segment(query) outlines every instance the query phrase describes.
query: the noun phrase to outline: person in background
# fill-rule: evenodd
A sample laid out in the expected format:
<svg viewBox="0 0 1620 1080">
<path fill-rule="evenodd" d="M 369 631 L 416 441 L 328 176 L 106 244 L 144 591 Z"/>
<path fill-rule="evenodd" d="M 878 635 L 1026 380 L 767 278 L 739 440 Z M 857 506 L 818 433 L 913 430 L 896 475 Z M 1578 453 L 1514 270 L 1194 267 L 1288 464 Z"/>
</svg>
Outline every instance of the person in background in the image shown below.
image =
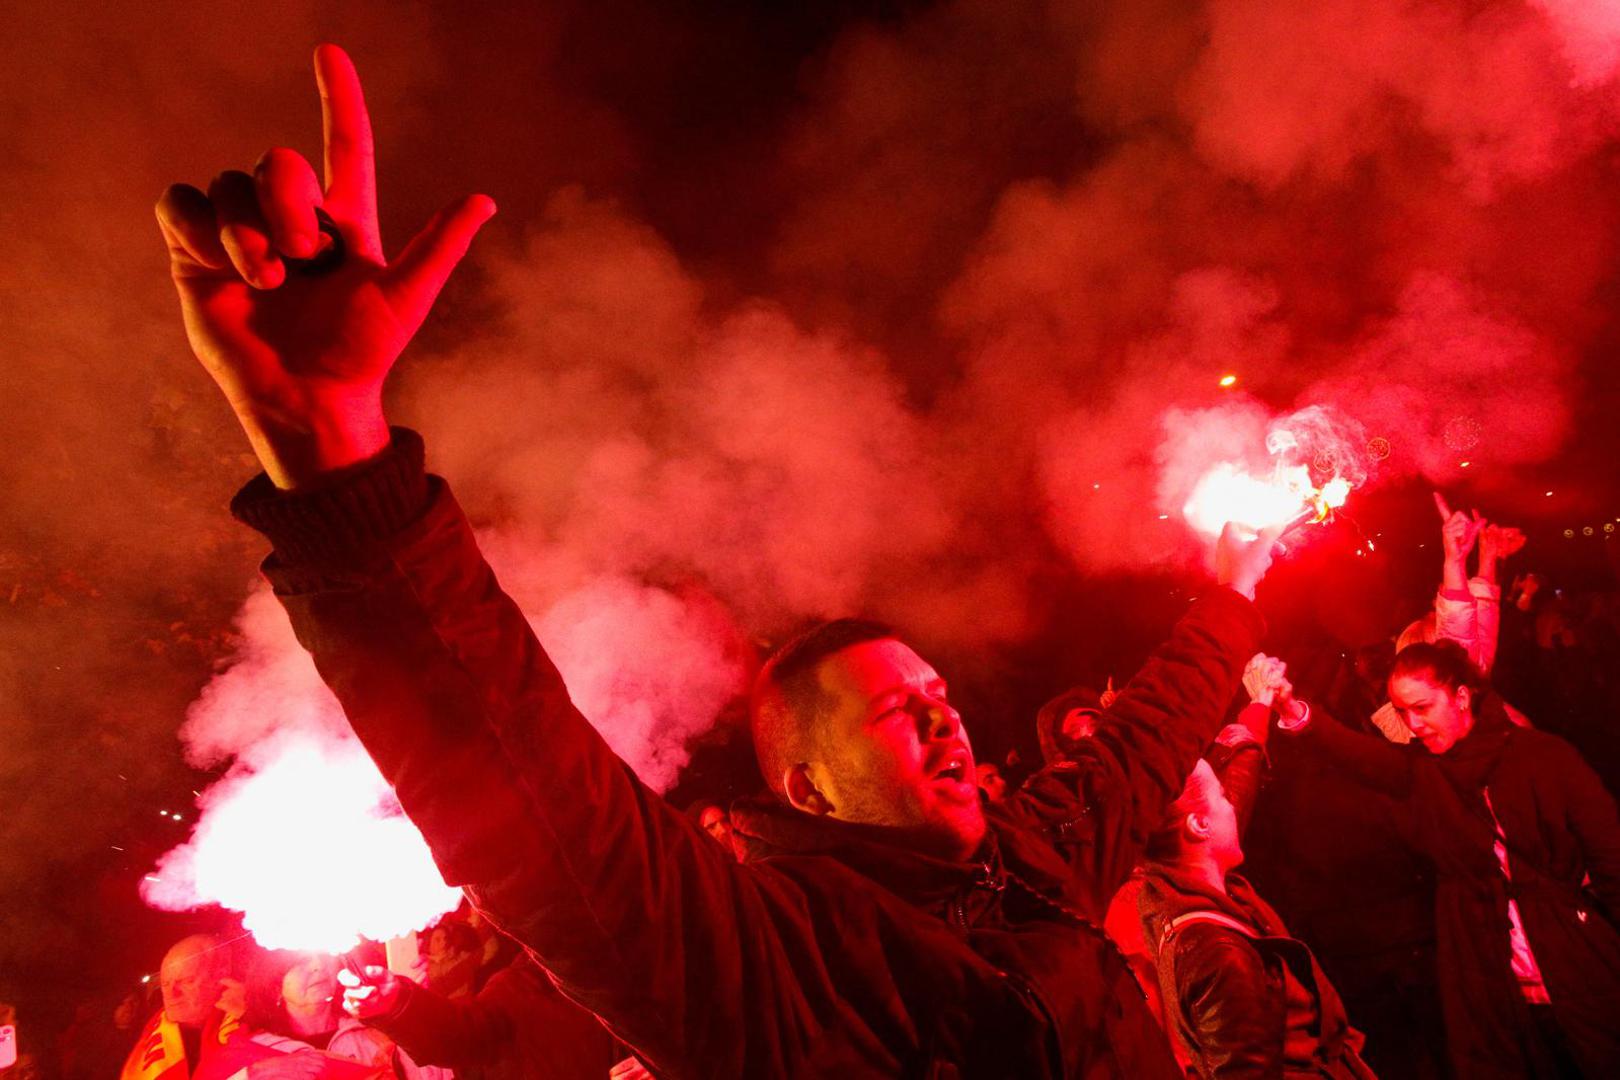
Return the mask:
<svg viewBox="0 0 1620 1080">
<path fill-rule="evenodd" d="M 1501 611 L 1501 590 L 1497 579 L 1499 562 L 1521 551 L 1527 539 L 1520 530 L 1487 522 L 1476 510 L 1471 514 L 1452 510 L 1438 491 L 1432 495 L 1440 518 L 1443 557 L 1442 580 L 1431 611 L 1405 628 L 1396 641 L 1397 652 L 1409 645 L 1447 640 L 1458 643 L 1478 670 L 1489 675 L 1495 663 L 1500 635 Z M 1373 725 L 1391 742 L 1405 744 L 1413 738 L 1392 703 L 1386 702 L 1372 714 Z M 1503 701 L 1502 705 L 1513 723 L 1523 726 L 1530 724 L 1524 714 Z M 1468 577 L 1467 561 L 1478 543 L 1477 574 Z"/>
<path fill-rule="evenodd" d="M 992 762 L 978 762 L 975 766 L 975 776 L 977 785 L 989 803 L 999 804 L 1005 801 L 1008 791 L 1008 784 L 999 766 Z"/>
<path fill-rule="evenodd" d="M 689 806 L 688 815 L 702 830 L 729 852 L 736 853 L 736 846 L 733 826 L 729 812 L 725 806 L 711 799 L 701 799 Z"/>
<path fill-rule="evenodd" d="M 1229 726 L 1195 769 L 1164 825 L 1150 838 L 1138 904 L 1143 934 L 1153 955 L 1166 1025 L 1174 1032 L 1192 1072 L 1203 1078 L 1305 1076 L 1360 1080 L 1374 1075 L 1358 1055 L 1364 1039 L 1348 1022 L 1341 1000 L 1307 946 L 1291 936 L 1282 920 L 1235 869 L 1244 861 L 1241 838 L 1260 787 L 1273 708 L 1294 709 L 1284 666 L 1276 659 L 1257 655 L 1246 670 L 1245 685 L 1253 699 L 1239 722 Z"/>
<path fill-rule="evenodd" d="M 1449 1059 L 1454 1075 L 1470 1077 L 1620 1077 L 1620 821 L 1613 797 L 1574 748 L 1553 734 L 1513 724 L 1489 684 L 1457 643 L 1413 644 L 1396 656 L 1388 692 L 1416 745 L 1398 746 L 1353 732 L 1324 715 L 1307 710 L 1297 722 L 1279 724 L 1353 780 L 1388 799 L 1403 840 L 1436 867 L 1437 967 Z"/>
<path fill-rule="evenodd" d="M 193 935 L 176 942 L 164 955 L 158 974 L 162 1005 L 141 1031 L 124 1062 L 120 1080 L 181 1080 L 196 1075 L 197 1069 L 230 1037 L 239 1008 L 230 1015 L 218 1006 L 230 987 L 231 951 L 218 939 L 209 935 Z"/>
<path fill-rule="evenodd" d="M 250 963 L 245 990 L 245 1007 L 241 1024 L 218 1054 L 212 1056 L 196 1074 L 197 1080 L 376 1080 L 389 1076 L 401 1080 L 450 1080 L 447 1071 L 420 1067 L 380 1032 L 370 1030 L 342 1011 L 338 979 L 339 959 L 329 954 L 286 950 L 259 950 Z"/>
<path fill-rule="evenodd" d="M 62 1033 L 57 1042 L 57 1067 L 63 1080 L 100 1080 L 119 1075 L 131 1045 L 149 1012 L 147 997 L 151 987 L 147 984 L 133 986 L 121 997 L 114 999 L 100 997 L 81 1003 L 72 1022 Z"/>
<path fill-rule="evenodd" d="M 1088 687 L 1075 687 L 1061 693 L 1044 704 L 1036 714 L 1037 738 L 1045 765 L 1073 760 L 1081 740 L 1088 738 L 1095 733 L 1097 723 L 1105 710 L 1111 707 L 1118 694 L 1110 677 L 1105 690 L 1099 692 Z"/>
</svg>

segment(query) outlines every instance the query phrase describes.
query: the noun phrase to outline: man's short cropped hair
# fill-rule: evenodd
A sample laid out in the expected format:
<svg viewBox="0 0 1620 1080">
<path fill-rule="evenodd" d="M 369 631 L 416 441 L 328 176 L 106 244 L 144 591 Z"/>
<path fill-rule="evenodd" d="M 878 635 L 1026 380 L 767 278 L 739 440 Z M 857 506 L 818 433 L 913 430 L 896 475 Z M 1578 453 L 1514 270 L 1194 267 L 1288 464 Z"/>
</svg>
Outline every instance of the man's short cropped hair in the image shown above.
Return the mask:
<svg viewBox="0 0 1620 1080">
<path fill-rule="evenodd" d="M 761 772 L 771 791 L 784 796 L 783 775 L 791 766 L 814 757 L 820 732 L 820 721 L 829 703 L 819 685 L 817 670 L 823 660 L 854 645 L 896 637 L 892 628 L 871 620 L 846 618 L 818 624 L 781 645 L 764 664 L 754 684 L 750 710 L 753 738 Z"/>
<path fill-rule="evenodd" d="M 1183 823 L 1189 814 L 1209 815 L 1214 810 L 1204 786 L 1195 782 L 1197 777 L 1190 773 L 1181 793 L 1169 808 L 1166 819 L 1148 836 L 1143 855 L 1145 861 L 1164 864 L 1173 863 L 1180 857 L 1184 844 Z"/>
</svg>

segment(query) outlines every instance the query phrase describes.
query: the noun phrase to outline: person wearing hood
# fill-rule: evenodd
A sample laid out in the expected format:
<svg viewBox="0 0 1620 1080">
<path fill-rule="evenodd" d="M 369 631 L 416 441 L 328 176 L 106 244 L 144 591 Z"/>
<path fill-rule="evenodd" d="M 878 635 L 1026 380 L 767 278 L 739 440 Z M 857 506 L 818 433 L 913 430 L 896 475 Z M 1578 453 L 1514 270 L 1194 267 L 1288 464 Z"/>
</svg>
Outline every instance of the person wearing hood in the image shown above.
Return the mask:
<svg viewBox="0 0 1620 1080">
<path fill-rule="evenodd" d="M 1412 644 L 1398 654 L 1389 679 L 1390 698 L 1414 738 L 1407 747 L 1353 732 L 1324 715 L 1309 716 L 1299 729 L 1303 744 L 1327 755 L 1347 776 L 1388 798 L 1402 839 L 1436 866 L 1437 967 L 1449 1055 L 1455 1075 L 1471 1077 L 1616 1076 L 1620 1073 L 1620 827 L 1614 798 L 1574 748 L 1553 734 L 1513 724 L 1482 674 L 1454 642 Z"/>
<path fill-rule="evenodd" d="M 293 150 L 269 150 L 253 173 L 223 172 L 207 192 L 175 184 L 157 206 L 192 349 L 227 396 L 265 470 L 233 500 L 235 515 L 267 535 L 274 549 L 263 569 L 352 726 L 429 845 L 442 876 L 533 955 L 567 997 L 598 1015 L 659 1076 L 1173 1077 L 1180 1073 L 1123 960 L 1098 928 L 1105 907 L 1212 736 L 1264 626 L 1252 597 L 1271 560 L 1275 531 L 1248 540 L 1227 528 L 1216 551 L 1218 586 L 1191 608 L 1103 717 L 1075 760 L 1042 771 L 1002 806 L 985 809 L 974 781 L 974 749 L 939 672 L 888 628 L 847 619 L 809 631 L 766 664 L 753 693 L 753 736 L 770 797 L 732 815 L 750 855 L 743 865 L 641 782 L 579 711 L 523 613 L 499 586 L 446 482 L 425 473 L 423 440 L 383 419 L 382 382 L 494 205 L 478 195 L 451 205 L 388 263 L 379 240 L 370 127 L 356 71 L 341 49 L 322 45 L 315 57 L 326 126 L 326 182 Z"/>
</svg>

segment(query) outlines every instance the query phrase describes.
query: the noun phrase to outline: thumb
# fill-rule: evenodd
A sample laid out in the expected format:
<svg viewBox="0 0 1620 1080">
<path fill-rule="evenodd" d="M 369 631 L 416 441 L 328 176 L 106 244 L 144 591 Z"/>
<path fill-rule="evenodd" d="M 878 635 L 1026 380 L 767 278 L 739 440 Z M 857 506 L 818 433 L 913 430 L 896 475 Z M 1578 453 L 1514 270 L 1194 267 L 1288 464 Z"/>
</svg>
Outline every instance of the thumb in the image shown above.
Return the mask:
<svg viewBox="0 0 1620 1080">
<path fill-rule="evenodd" d="M 414 328 L 423 319 L 453 270 L 460 262 L 478 231 L 497 211 L 493 200 L 484 195 L 469 195 L 439 211 L 388 267 L 381 284 L 384 294 L 401 320 Z"/>
</svg>

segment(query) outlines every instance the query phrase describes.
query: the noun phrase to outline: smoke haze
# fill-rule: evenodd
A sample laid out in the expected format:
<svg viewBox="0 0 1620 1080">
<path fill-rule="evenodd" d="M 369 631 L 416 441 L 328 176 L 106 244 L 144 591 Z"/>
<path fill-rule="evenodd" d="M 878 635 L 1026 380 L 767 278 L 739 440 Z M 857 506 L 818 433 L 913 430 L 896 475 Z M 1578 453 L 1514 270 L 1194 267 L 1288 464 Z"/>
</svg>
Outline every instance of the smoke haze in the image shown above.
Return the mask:
<svg viewBox="0 0 1620 1080">
<path fill-rule="evenodd" d="M 392 383 L 391 416 L 418 429 L 480 529 L 497 570 L 552 648 L 578 702 L 652 785 L 665 789 L 749 674 L 756 648 L 815 618 L 857 611 L 892 621 L 948 656 L 1007 655 L 1050 629 L 1041 594 L 1054 573 L 1125 574 L 1196 566 L 1204 545 L 1175 514 L 1201 466 L 1257 452 L 1275 420 L 1315 404 L 1389 446 L 1371 478 L 1456 482 L 1461 465 L 1504 472 L 1554 461 L 1614 403 L 1599 347 L 1614 340 L 1620 16 L 1579 0 L 1076 5 L 1030 0 L 831 4 L 789 14 L 768 3 L 491 5 L 480 15 L 447 3 L 115 5 L 88 18 L 25 0 L 20 28 L 0 41 L 0 105 L 11 151 L 0 159 L 4 442 L 0 463 L 0 680 L 3 925 L 0 996 L 66 960 L 124 974 L 162 946 L 104 948 L 106 897 L 78 920 L 59 917 L 64 881 L 139 879 L 193 824 L 152 826 L 157 808 L 273 756 L 289 716 L 329 746 L 348 738 L 253 576 L 261 544 L 227 519 L 223 504 L 255 466 L 215 391 L 187 354 L 150 207 L 165 184 L 247 166 L 272 144 L 318 153 L 319 121 L 308 56 L 319 40 L 339 40 L 357 59 L 375 121 L 385 244 L 394 251 L 436 207 L 464 191 L 487 190 L 502 206 Z"/>
</svg>

